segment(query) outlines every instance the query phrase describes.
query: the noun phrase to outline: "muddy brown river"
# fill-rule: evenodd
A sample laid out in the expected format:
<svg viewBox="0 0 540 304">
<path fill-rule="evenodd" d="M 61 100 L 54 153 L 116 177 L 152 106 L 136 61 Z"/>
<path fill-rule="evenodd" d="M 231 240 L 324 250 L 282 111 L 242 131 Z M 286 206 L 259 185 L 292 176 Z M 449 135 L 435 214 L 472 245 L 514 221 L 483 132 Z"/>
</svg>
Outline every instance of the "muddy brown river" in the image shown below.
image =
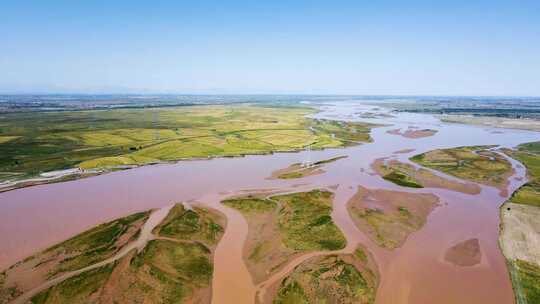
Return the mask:
<svg viewBox="0 0 540 304">
<path fill-rule="evenodd" d="M 257 295 L 264 295 L 266 287 L 278 281 L 308 256 L 300 256 L 267 281 L 255 286 L 242 259 L 242 247 L 247 234 L 247 223 L 238 212 L 219 204 L 222 198 L 245 191 L 255 191 L 259 189 L 274 189 L 284 191 L 296 191 L 336 185 L 333 218 L 348 240 L 348 246 L 340 252 L 351 252 L 359 242 L 369 249 L 377 262 L 381 278 L 376 300 L 378 304 L 426 303 L 513 303 L 513 294 L 504 258 L 498 246 L 499 207 L 506 199 L 494 187 L 482 186 L 481 194 L 471 195 L 440 189 L 407 189 L 392 184 L 373 174 L 370 165 L 375 159 L 392 156 L 406 163 L 411 155 L 434 149 L 460 146 L 493 144 L 509 147 L 540 139 L 539 133 L 515 130 L 494 129 L 454 124 L 444 124 L 429 115 L 400 113 L 391 118 L 359 119 L 357 113 L 364 111 L 386 113 L 386 110 L 366 105 L 341 102 L 322 106 L 318 118 L 365 121 L 389 125 L 372 130 L 373 143 L 348 148 L 306 152 L 188 161 L 173 164 L 149 166 L 62 183 L 38 186 L 0 193 L 0 270 L 29 255 L 103 222 L 139 211 L 168 206 L 175 202 L 190 201 L 210 206 L 224 212 L 228 221 L 224 236 L 216 249 L 212 303 L 254 303 Z M 410 236 L 402 247 L 392 250 L 379 247 L 358 230 L 347 213 L 346 204 L 355 193 L 359 185 L 372 189 L 386 189 L 422 193 L 434 193 L 442 202 L 429 216 L 424 227 Z M 313 161 L 342 155 L 350 157 L 325 165 L 326 173 L 295 180 L 268 180 L 272 172 L 310 157 Z M 472 266 L 459 266 L 444 260 L 446 251 L 459 243 L 471 239 L 478 239 L 481 254 L 480 263 Z M 438 131 L 434 136 L 414 139 L 385 133 L 389 130 L 408 127 L 429 128 Z M 512 161 L 516 174 L 510 179 L 509 194 L 526 181 L 524 169 L 517 162 Z"/>
</svg>

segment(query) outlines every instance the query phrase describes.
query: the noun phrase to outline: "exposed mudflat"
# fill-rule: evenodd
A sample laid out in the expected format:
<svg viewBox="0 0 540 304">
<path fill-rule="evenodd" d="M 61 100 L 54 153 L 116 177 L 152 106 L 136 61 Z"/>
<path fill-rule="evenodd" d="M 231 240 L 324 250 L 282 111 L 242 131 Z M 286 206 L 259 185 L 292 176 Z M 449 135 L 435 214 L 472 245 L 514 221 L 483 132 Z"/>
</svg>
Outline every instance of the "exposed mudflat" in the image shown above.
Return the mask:
<svg viewBox="0 0 540 304">
<path fill-rule="evenodd" d="M 415 151 L 415 149 L 403 149 L 393 152 L 393 154 L 407 154 Z"/>
<path fill-rule="evenodd" d="M 501 245 L 504 252 L 507 257 L 512 260 L 521 260 L 540 264 L 540 221 L 537 220 L 540 218 L 540 208 L 528 205 L 509 203 L 505 203 L 501 209 L 503 227 L 501 237 Z"/>
<path fill-rule="evenodd" d="M 424 129 L 420 130 L 413 128 L 409 128 L 404 131 L 401 131 L 401 129 L 396 129 L 387 131 L 388 134 L 403 136 L 403 137 L 412 139 L 428 137 L 435 135 L 438 131 L 437 130 L 429 129 Z"/>
<path fill-rule="evenodd" d="M 376 243 L 382 247 L 393 249 L 401 246 L 410 234 L 422 228 L 425 223 L 428 216 L 438 204 L 439 200 L 437 196 L 430 194 L 420 194 L 397 191 L 374 189 L 369 189 L 359 186 L 357 194 L 348 202 L 348 210 L 353 220 L 359 229 L 368 235 Z"/>
<path fill-rule="evenodd" d="M 453 264 L 459 266 L 473 266 L 480 263 L 482 258 L 481 251 L 479 241 L 478 239 L 470 239 L 458 243 L 447 250 L 444 257 L 445 261 Z"/>
<path fill-rule="evenodd" d="M 275 171 L 271 173 L 270 179 L 294 179 L 312 176 L 315 175 L 320 175 L 326 172 L 319 166 L 303 166 L 300 164 L 292 164 L 286 168 L 280 169 Z"/>
</svg>

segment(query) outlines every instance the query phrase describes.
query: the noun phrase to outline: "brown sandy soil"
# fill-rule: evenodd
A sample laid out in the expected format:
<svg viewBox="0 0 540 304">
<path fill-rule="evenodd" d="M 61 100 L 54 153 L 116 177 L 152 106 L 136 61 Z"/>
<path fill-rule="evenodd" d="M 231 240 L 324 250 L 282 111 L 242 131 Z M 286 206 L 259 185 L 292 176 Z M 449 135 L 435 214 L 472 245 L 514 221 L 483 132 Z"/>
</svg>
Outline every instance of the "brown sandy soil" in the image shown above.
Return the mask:
<svg viewBox="0 0 540 304">
<path fill-rule="evenodd" d="M 256 284 L 261 282 L 268 278 L 272 273 L 300 254 L 291 249 L 287 248 L 283 243 L 279 232 L 277 216 L 277 208 L 276 211 L 271 213 L 254 215 L 247 219 L 249 229 L 247 239 L 244 246 L 243 256 L 249 271 L 252 274 L 253 280 Z"/>
<path fill-rule="evenodd" d="M 503 252 L 507 259 L 512 261 L 517 259 L 533 263 L 540 266 L 540 220 L 540 208 L 535 206 L 511 203 L 506 202 L 501 208 L 501 223 L 502 229 L 500 237 L 500 244 Z"/>
<path fill-rule="evenodd" d="M 133 263 L 138 264 L 137 257 L 134 253 L 123 258 L 115 267 L 100 295 L 100 303 L 137 303 L 144 298 L 144 303 L 154 303 L 163 301 L 165 296 L 170 296 L 167 285 L 160 280 L 156 280 L 157 277 L 152 275 L 152 268 L 155 267 L 171 276 L 178 276 L 190 281 L 187 287 L 181 283 L 181 303 L 210 303 L 212 294 L 211 281 L 205 283 L 190 279 L 188 273 L 178 273 L 177 266 L 173 265 L 174 261 L 167 263 L 166 256 L 153 258 L 149 261 L 142 259 L 145 264 L 139 268 L 131 266 Z M 223 234 L 223 230 L 217 234 L 215 238 L 209 237 L 205 227 L 211 220 L 224 228 L 226 224 L 226 217 L 220 212 L 212 208 L 195 206 L 191 209 L 185 208 L 182 204 L 177 204 L 168 215 L 153 231 L 155 235 L 155 242 L 160 242 L 202 246 L 208 250 L 208 261 L 213 261 L 215 247 Z M 167 229 L 168 225 L 174 224 L 175 219 L 183 218 L 192 210 L 200 216 L 196 225 L 199 231 L 195 233 L 191 233 L 190 229 L 183 224 L 175 229 L 179 233 L 165 234 L 171 236 L 162 236 L 162 229 Z M 187 231 L 182 231 L 183 227 Z"/>
<path fill-rule="evenodd" d="M 458 266 L 473 266 L 481 262 L 482 255 L 480 245 L 478 239 L 470 239 L 458 243 L 452 247 L 448 248 L 445 254 L 444 259 L 448 262 Z"/>
<path fill-rule="evenodd" d="M 255 284 L 262 282 L 270 276 L 272 272 L 287 264 L 286 263 L 302 253 L 295 253 L 294 250 L 287 248 L 282 241 L 278 225 L 278 219 L 279 207 L 277 204 L 275 209 L 262 212 L 242 212 L 248 224 L 248 233 L 243 250 L 243 258 Z M 238 198 L 242 199 L 248 197 L 266 199 L 274 193 L 263 192 L 265 193 L 253 193 L 247 196 L 240 196 L 232 197 L 229 199 Z"/>
<path fill-rule="evenodd" d="M 481 189 L 478 185 L 469 182 L 463 183 L 446 179 L 433 173 L 426 169 L 420 168 L 416 168 L 412 165 L 395 160 L 390 160 L 388 161 L 384 158 L 379 158 L 371 166 L 373 170 L 382 176 L 391 173 L 394 169 L 402 172 L 414 179 L 424 187 L 429 188 L 441 188 L 468 194 L 476 194 L 480 193 Z"/>
<path fill-rule="evenodd" d="M 432 194 L 421 194 L 378 189 L 369 189 L 359 186 L 357 192 L 348 202 L 347 207 L 350 215 L 357 227 L 364 232 L 376 243 L 380 246 L 391 249 L 400 247 L 406 240 L 410 234 L 420 229 L 425 224 L 427 217 L 438 204 L 439 200 L 438 197 Z"/>
<path fill-rule="evenodd" d="M 409 153 L 415 151 L 415 149 L 411 149 L 413 148 L 409 149 L 407 149 L 399 150 L 392 153 L 394 154 L 404 154 Z"/>
<path fill-rule="evenodd" d="M 438 131 L 437 130 L 427 129 L 423 129 L 419 130 L 410 128 L 402 132 L 401 129 L 396 129 L 387 131 L 386 133 L 394 135 L 399 135 L 406 138 L 410 138 L 412 139 L 428 137 L 435 135 Z"/>
<path fill-rule="evenodd" d="M 129 267 L 130 262 L 136 254 L 136 250 L 132 250 L 131 252 L 127 254 L 125 258 L 121 259 L 117 265 L 112 272 L 109 278 L 106 283 L 103 287 L 101 294 L 101 300 L 105 303 L 113 303 L 114 296 L 115 290 L 125 281 L 119 281 L 122 275 Z"/>
<path fill-rule="evenodd" d="M 243 249 L 243 258 L 255 284 L 259 284 L 284 267 L 291 261 L 300 256 L 310 252 L 305 250 L 298 251 L 287 247 L 284 242 L 279 227 L 279 216 L 282 206 L 280 202 L 271 198 L 273 195 L 280 195 L 279 192 L 252 193 L 246 196 L 238 196 L 227 198 L 231 199 L 259 198 L 275 204 L 275 208 L 264 210 L 251 211 L 247 210 L 239 210 L 247 221 L 248 227 L 248 234 Z"/>
<path fill-rule="evenodd" d="M 269 178 L 270 179 L 292 179 L 305 177 L 315 175 L 322 174 L 326 172 L 321 168 L 326 164 L 331 163 L 336 161 L 348 157 L 346 156 L 341 156 L 314 162 L 308 167 L 298 163 L 293 164 L 286 168 L 280 169 L 273 172 Z"/>
<path fill-rule="evenodd" d="M 282 280 L 276 281 L 273 285 L 269 286 L 265 294 L 264 303 L 289 303 L 280 292 L 290 284 L 298 284 L 302 289 L 308 303 L 373 303 L 379 282 L 379 275 L 377 267 L 372 255 L 366 248 L 360 245 L 353 254 L 333 254 L 317 256 L 310 258 L 299 265 L 289 274 Z M 348 266 L 352 266 L 360 276 L 360 278 L 353 274 Z"/>
<path fill-rule="evenodd" d="M 14 294 L 11 296 L 17 296 L 42 284 L 50 279 L 60 276 L 68 270 L 64 271 L 62 267 L 64 263 L 75 257 L 80 257 L 85 252 L 67 252 L 64 247 L 60 244 L 45 250 L 23 260 L 13 265 L 4 272 L 4 283 L 0 285 L 0 304 L 5 300 L 2 295 L 6 290 L 10 290 Z M 146 216 L 129 225 L 131 226 L 120 236 L 116 240 L 114 245 L 115 250 L 104 256 L 103 259 L 111 257 L 135 239 L 141 228 L 148 217 Z"/>
<path fill-rule="evenodd" d="M 272 173 L 269 179 L 287 179 L 300 178 L 310 176 L 317 175 L 325 173 L 325 172 L 320 165 L 318 166 L 305 167 L 300 164 L 293 164 L 286 168 L 277 170 Z"/>
</svg>

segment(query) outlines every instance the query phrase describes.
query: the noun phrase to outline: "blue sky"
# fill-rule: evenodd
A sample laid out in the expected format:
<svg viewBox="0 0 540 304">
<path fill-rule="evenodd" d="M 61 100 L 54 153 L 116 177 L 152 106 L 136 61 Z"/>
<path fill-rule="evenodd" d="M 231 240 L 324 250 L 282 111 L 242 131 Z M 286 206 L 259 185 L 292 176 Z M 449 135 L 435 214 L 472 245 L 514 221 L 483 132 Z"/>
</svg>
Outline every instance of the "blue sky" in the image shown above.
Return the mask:
<svg viewBox="0 0 540 304">
<path fill-rule="evenodd" d="M 0 1 L 0 92 L 163 93 L 297 93 L 328 94 L 496 95 L 540 96 L 540 1 L 219 1 L 71 1 Z"/>
</svg>

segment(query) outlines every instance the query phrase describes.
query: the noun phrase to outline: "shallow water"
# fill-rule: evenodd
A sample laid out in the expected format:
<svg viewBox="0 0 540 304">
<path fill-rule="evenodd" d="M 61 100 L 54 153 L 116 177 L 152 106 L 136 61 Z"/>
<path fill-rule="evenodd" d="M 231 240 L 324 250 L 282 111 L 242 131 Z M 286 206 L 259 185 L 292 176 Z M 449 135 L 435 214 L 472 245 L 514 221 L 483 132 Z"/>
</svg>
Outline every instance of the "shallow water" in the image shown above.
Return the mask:
<svg viewBox="0 0 540 304">
<path fill-rule="evenodd" d="M 373 174 L 370 165 L 377 158 L 393 156 L 405 162 L 412 155 L 434 149 L 470 145 L 497 144 L 508 147 L 540 139 L 538 133 L 523 131 L 497 129 L 503 133 L 494 133 L 493 129 L 455 124 L 444 124 L 429 115 L 400 113 L 395 118 L 373 119 L 359 119 L 354 113 L 373 110 L 373 106 L 341 102 L 322 106 L 323 111 L 315 116 L 321 118 L 368 121 L 394 125 L 373 129 L 372 136 L 375 142 L 354 147 L 311 152 L 310 159 L 318 160 L 347 154 L 349 158 L 325 165 L 326 173 L 297 180 L 266 180 L 273 171 L 307 158 L 307 152 L 189 161 L 176 164 L 148 166 L 69 182 L 38 186 L 0 193 L 0 270 L 24 257 L 102 222 L 142 210 L 169 205 L 174 202 L 194 200 L 218 209 L 228 217 L 227 230 L 215 253 L 215 271 L 213 293 L 213 303 L 253 303 L 255 288 L 241 259 L 241 250 L 247 231 L 247 225 L 241 216 L 235 211 L 219 205 L 219 199 L 231 193 L 251 189 L 290 188 L 296 184 L 306 184 L 299 189 L 339 184 L 334 204 L 333 218 L 346 235 L 350 249 L 354 242 L 362 242 L 374 255 L 382 275 L 376 303 L 513 303 L 512 291 L 503 257 L 498 247 L 499 206 L 505 201 L 497 189 L 483 186 L 480 195 L 468 195 L 440 189 L 408 190 L 392 184 Z M 367 187 L 436 194 L 442 203 L 429 217 L 424 228 L 412 234 L 402 248 L 391 251 L 379 248 L 357 230 L 346 212 L 345 204 L 354 194 L 358 185 Z M 472 267 L 459 267 L 444 261 L 444 252 L 456 243 L 471 238 L 479 238 L 482 255 L 481 263 Z M 416 139 L 387 134 L 387 130 L 410 126 L 439 130 L 435 136 Z M 511 191 L 525 181 L 511 178 Z M 517 178 L 525 177 L 524 169 L 515 166 Z M 410 148 L 416 151 L 397 155 L 392 152 Z"/>
</svg>

